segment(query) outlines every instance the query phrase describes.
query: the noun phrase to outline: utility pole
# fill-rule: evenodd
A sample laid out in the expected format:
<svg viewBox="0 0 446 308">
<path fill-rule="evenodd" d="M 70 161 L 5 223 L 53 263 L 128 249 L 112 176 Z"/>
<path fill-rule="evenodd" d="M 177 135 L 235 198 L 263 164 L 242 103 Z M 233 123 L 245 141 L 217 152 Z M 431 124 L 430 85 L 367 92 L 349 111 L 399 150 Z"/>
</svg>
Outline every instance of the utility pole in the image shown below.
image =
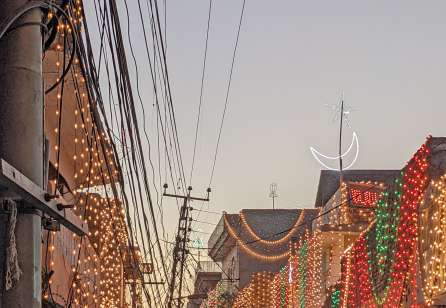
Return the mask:
<svg viewBox="0 0 446 308">
<path fill-rule="evenodd" d="M 40 8 L 33 8 L 17 18 L 11 27 L 18 27 L 4 34 L 0 39 L 0 157 L 16 168 L 25 176 L 38 186 L 43 189 L 44 185 L 44 100 L 42 72 L 42 34 L 41 29 L 42 13 Z M 0 251 L 0 289 L 0 307 L 23 307 L 36 308 L 41 307 L 41 211 L 35 209 L 19 207 L 15 229 L 18 263 L 22 274 L 18 282 L 14 281 L 10 290 L 5 291 L 6 252 L 9 242 L 6 226 L 10 215 L 4 212 L 0 214 L 1 218 Z M 0 21 L 4 21 L 20 8 L 27 4 L 29 0 L 7 0 L 2 2 L 2 8 L 0 12 Z"/>
<path fill-rule="evenodd" d="M 164 186 L 165 190 L 162 196 L 165 196 L 183 199 L 183 204 L 180 210 L 179 226 L 178 227 L 174 250 L 173 251 L 173 257 L 172 274 L 169 289 L 169 294 L 167 307 L 172 308 L 173 306 L 176 283 L 178 283 L 177 289 L 178 291 L 177 298 L 177 308 L 182 308 L 182 301 L 183 297 L 181 296 L 183 275 L 184 267 L 186 259 L 186 255 L 190 252 L 186 248 L 186 244 L 188 240 L 191 229 L 190 224 L 192 219 L 189 215 L 193 208 L 187 205 L 191 199 L 192 200 L 209 201 L 210 188 L 207 189 L 207 198 L 201 198 L 191 197 L 190 194 L 192 187 L 188 186 L 188 191 L 186 196 L 166 194 L 166 190 L 169 186 L 165 183 Z"/>
<path fill-rule="evenodd" d="M 48 195 L 45 190 L 45 168 L 44 87 L 42 76 L 42 14 L 41 7 L 50 7 L 43 2 L 24 0 L 3 0 L 0 12 L 0 308 L 41 308 L 41 233 L 44 213 L 78 235 L 83 236 L 88 233 L 88 228 L 74 213 L 59 206 L 54 196 Z M 6 279 L 12 269 L 16 272 L 6 291 Z"/>
</svg>

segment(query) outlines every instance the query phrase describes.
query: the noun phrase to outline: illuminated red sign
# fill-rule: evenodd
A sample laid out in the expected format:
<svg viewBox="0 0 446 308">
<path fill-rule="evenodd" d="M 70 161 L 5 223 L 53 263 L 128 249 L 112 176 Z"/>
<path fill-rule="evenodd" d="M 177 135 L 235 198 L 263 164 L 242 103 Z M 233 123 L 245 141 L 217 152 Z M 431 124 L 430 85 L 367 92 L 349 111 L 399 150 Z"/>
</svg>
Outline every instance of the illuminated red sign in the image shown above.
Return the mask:
<svg viewBox="0 0 446 308">
<path fill-rule="evenodd" d="M 360 190 L 352 189 L 350 191 L 352 198 L 353 204 L 365 206 L 370 207 L 372 207 L 376 205 L 377 198 L 377 194 L 373 192 L 368 191 L 362 192 Z"/>
<path fill-rule="evenodd" d="M 366 207 L 370 208 L 376 206 L 376 203 L 385 187 L 376 185 L 363 184 L 357 183 L 349 183 L 349 191 L 350 199 L 349 197 L 350 202 L 350 206 L 357 207 Z"/>
</svg>

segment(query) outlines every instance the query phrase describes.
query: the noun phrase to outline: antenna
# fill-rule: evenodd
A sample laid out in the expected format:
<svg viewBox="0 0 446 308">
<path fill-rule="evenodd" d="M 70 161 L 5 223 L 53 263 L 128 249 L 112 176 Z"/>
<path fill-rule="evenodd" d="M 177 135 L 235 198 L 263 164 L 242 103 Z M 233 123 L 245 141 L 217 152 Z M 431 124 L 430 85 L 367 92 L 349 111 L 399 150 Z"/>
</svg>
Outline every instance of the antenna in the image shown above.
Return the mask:
<svg viewBox="0 0 446 308">
<path fill-rule="evenodd" d="M 277 192 L 276 194 L 277 189 L 277 185 L 274 181 L 270 186 L 270 194 L 269 196 L 273 198 L 273 210 L 275 206 L 274 203 L 275 198 L 278 197 Z"/>
</svg>

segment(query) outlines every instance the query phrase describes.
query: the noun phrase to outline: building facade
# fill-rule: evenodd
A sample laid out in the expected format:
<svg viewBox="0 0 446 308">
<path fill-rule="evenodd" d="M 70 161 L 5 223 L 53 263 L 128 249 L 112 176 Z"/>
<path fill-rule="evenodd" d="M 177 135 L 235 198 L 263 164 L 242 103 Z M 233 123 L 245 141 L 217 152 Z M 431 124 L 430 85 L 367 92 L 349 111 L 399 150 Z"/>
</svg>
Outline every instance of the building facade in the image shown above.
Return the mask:
<svg viewBox="0 0 446 308">
<path fill-rule="evenodd" d="M 251 249 L 251 263 L 256 262 L 250 282 L 242 286 L 232 303 L 233 308 L 262 307 L 324 307 L 337 308 L 370 307 L 443 307 L 446 303 L 446 263 L 444 249 L 446 241 L 446 139 L 429 137 L 402 170 L 357 170 L 344 172 L 342 183 L 333 172 L 322 172 L 316 202 L 316 212 L 311 226 L 292 240 L 287 257 L 273 265 L 265 266 L 262 259 L 266 254 Z M 270 227 L 263 223 L 253 234 L 236 225 L 244 226 L 243 214 L 231 220 L 227 218 L 220 226 L 219 238 L 222 248 L 231 238 L 238 243 L 239 250 L 251 243 L 256 234 Z M 221 307 L 215 302 L 207 301 L 201 307 Z M 223 249 L 221 255 L 226 264 L 230 264 L 226 256 L 230 256 L 229 249 L 226 253 Z M 276 230 L 263 236 L 277 234 Z M 248 226 L 255 226 L 254 222 L 250 220 Z M 238 270 L 239 275 L 243 277 L 243 270 Z M 276 249 L 275 256 L 281 256 Z M 248 233 L 251 237 L 242 237 Z"/>
</svg>

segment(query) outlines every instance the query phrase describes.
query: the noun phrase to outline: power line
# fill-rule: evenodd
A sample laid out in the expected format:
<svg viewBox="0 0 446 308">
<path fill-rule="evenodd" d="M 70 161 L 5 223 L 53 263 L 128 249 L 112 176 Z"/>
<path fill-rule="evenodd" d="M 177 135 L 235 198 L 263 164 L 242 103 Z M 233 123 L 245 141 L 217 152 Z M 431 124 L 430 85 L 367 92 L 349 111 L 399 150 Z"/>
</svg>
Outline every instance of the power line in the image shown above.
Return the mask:
<svg viewBox="0 0 446 308">
<path fill-rule="evenodd" d="M 202 223 L 212 225 L 218 225 L 218 224 L 206 222 L 195 220 L 197 219 L 193 219 L 193 221 L 200 223 Z"/>
<path fill-rule="evenodd" d="M 226 112 L 229 95 L 230 88 L 231 84 L 234 65 L 239 38 L 243 17 L 245 5 L 246 0 L 244 0 L 243 3 L 240 18 L 235 45 L 232 60 L 230 73 L 229 78 L 228 86 L 226 94 L 225 103 L 222 117 L 218 136 L 216 148 L 213 163 L 210 179 L 208 187 L 211 187 L 211 185 L 214 173 L 219 146 L 224 121 Z M 201 211 L 203 207 L 204 203 L 202 203 L 200 210 Z M 200 214 L 198 214 L 197 218 L 198 218 Z"/>
<path fill-rule="evenodd" d="M 209 9 L 207 26 L 206 37 L 205 49 L 204 56 L 202 73 L 201 84 L 198 113 L 197 120 L 195 135 L 194 145 L 191 170 L 189 183 L 192 185 L 192 177 L 194 168 L 196 149 L 197 139 L 198 135 L 198 131 L 200 120 L 202 104 L 203 89 L 204 83 L 205 72 L 207 55 L 208 44 L 209 32 L 211 15 L 212 1 L 213 0 L 210 0 L 209 5 Z"/>
<path fill-rule="evenodd" d="M 233 54 L 231 67 L 228 85 L 225 102 L 222 118 L 220 127 L 219 132 L 216 148 L 213 164 L 210 180 L 208 186 L 211 187 L 216 161 L 217 156 L 218 152 L 221 135 L 222 130 L 226 112 L 229 94 L 231 84 L 234 65 L 237 48 L 238 44 L 241 27 L 243 18 L 243 16 L 245 5 L 246 0 L 244 0 L 241 12 L 240 20 L 238 29 L 236 41 Z"/>
</svg>

